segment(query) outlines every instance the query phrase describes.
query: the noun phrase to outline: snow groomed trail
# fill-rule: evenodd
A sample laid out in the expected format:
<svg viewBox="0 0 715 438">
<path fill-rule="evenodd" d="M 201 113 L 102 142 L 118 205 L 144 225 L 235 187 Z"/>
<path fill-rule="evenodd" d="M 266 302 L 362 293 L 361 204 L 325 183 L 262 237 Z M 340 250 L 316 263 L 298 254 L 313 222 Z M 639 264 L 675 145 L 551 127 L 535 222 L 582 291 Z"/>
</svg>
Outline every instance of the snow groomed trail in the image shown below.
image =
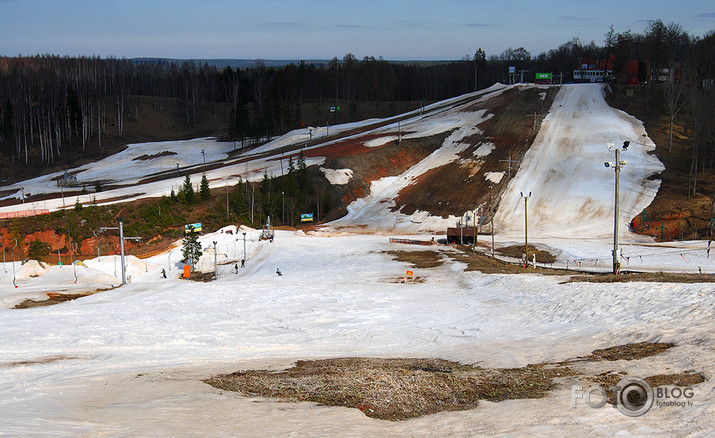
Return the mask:
<svg viewBox="0 0 715 438">
<path fill-rule="evenodd" d="M 634 372 L 655 374 L 674 369 L 692 369 L 713 375 L 712 333 L 715 329 L 713 293 L 702 284 L 627 283 L 623 284 L 563 284 L 564 277 L 529 275 L 489 275 L 463 271 L 464 266 L 445 257 L 445 264 L 436 268 L 415 270 L 425 283 L 398 283 L 411 264 L 394 261 L 385 251 L 396 249 L 386 237 L 370 235 L 314 236 L 279 230 L 273 243 L 256 241 L 257 232 L 249 233 L 249 264 L 236 275 L 232 261 L 220 266 L 218 280 L 206 284 L 179 280 L 176 268 L 166 280 L 158 272 L 169 262 L 164 254 L 132 267 L 132 284 L 54 306 L 20 310 L 0 309 L 0 436 L 147 436 L 156 434 L 229 436 L 284 435 L 294 432 L 313 436 L 377 434 L 460 436 L 509 430 L 516 434 L 543 432 L 542 422 L 593 431 L 594 421 L 609 435 L 624 430 L 663 430 L 698 431 L 707 421 L 713 387 L 712 379 L 698 389 L 698 403 L 691 409 L 655 412 L 645 427 L 614 409 L 570 409 L 568 388 L 557 390 L 546 399 L 484 403 L 473 411 L 443 413 L 398 424 L 369 419 L 355 409 L 317 407 L 309 403 L 283 403 L 222 393 L 198 382 L 213 373 L 234 371 L 243 367 L 282 368 L 296 359 L 350 356 L 393 357 L 437 357 L 489 367 L 511 367 L 583 356 L 598 348 L 638 341 L 676 342 L 679 346 L 663 360 L 642 363 Z M 220 254 L 243 256 L 235 234 L 219 233 L 202 236 L 204 244 L 217 241 Z M 46 275 L 73 275 L 67 267 Z M 24 280 L 20 287 L 29 282 L 42 283 L 42 275 Z M 3 281 L 0 296 L 14 290 Z M 93 265 L 111 272 L 110 261 Z"/>
<path fill-rule="evenodd" d="M 629 235 L 627 223 L 653 201 L 661 181 L 649 178 L 665 169 L 657 157 L 651 154 L 655 147 L 654 143 L 649 139 L 641 121 L 609 106 L 605 100 L 603 86 L 598 84 L 563 85 L 533 144 L 525 155 L 517 173 L 505 192 L 494 220 L 496 232 L 502 235 L 524 235 L 524 195 L 531 194 L 528 204 L 528 216 L 529 234 L 535 239 L 556 237 L 589 238 L 613 237 L 614 169 L 604 167 L 604 162 L 614 161 L 614 153 L 608 150 L 607 142 L 619 147 L 627 140 L 631 145 L 620 157 L 627 162 L 620 173 L 620 233 L 623 238 Z"/>
</svg>

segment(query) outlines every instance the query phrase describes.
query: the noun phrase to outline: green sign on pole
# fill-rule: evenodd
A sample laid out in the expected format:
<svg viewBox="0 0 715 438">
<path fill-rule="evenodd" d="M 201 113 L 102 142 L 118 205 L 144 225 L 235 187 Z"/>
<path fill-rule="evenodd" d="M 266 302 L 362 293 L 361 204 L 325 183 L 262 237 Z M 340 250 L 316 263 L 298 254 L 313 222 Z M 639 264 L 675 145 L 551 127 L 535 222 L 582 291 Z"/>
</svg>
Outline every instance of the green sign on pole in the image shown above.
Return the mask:
<svg viewBox="0 0 715 438">
<path fill-rule="evenodd" d="M 552 76 L 552 74 L 550 73 L 536 73 L 536 80 L 551 80 Z"/>
</svg>

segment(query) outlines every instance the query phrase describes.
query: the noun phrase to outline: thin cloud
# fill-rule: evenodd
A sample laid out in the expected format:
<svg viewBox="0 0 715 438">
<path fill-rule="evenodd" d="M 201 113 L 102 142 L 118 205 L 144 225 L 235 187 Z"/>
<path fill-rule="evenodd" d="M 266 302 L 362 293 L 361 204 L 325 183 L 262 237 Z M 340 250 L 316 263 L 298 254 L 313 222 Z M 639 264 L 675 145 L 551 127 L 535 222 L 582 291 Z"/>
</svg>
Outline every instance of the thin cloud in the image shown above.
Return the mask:
<svg viewBox="0 0 715 438">
<path fill-rule="evenodd" d="M 711 13 L 703 13 L 695 15 L 694 17 L 699 18 L 715 18 L 715 12 Z"/>
<path fill-rule="evenodd" d="M 464 27 L 489 27 L 492 26 L 488 24 L 476 23 L 469 23 L 464 25 L 466 26 Z"/>
<path fill-rule="evenodd" d="M 286 28 L 299 28 L 305 26 L 301 23 L 293 22 L 272 22 L 268 24 L 270 25 L 269 26 L 275 27 Z"/>
<path fill-rule="evenodd" d="M 344 29 L 365 29 L 369 28 L 367 26 L 359 25 L 358 25 L 339 24 L 334 26 L 335 28 Z"/>
<path fill-rule="evenodd" d="M 594 21 L 594 18 L 589 17 L 569 16 L 559 16 L 558 19 L 569 21 Z"/>
</svg>

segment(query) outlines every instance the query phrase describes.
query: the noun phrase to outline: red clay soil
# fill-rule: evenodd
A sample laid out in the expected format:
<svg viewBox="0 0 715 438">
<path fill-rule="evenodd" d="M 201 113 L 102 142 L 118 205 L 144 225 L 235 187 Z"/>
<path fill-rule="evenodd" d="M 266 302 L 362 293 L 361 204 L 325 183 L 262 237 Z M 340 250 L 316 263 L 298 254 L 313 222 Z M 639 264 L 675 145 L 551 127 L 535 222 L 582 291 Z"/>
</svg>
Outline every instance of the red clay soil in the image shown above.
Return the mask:
<svg viewBox="0 0 715 438">
<path fill-rule="evenodd" d="M 401 190 L 394 209 L 408 215 L 418 210 L 445 217 L 450 215 L 459 216 L 466 212 L 474 209 L 481 204 L 493 211 L 498 204 L 499 194 L 508 184 L 508 163 L 500 160 L 514 159 L 519 160 L 530 146 L 537 131 L 532 125 L 535 118 L 526 116 L 533 113 L 546 114 L 558 90 L 549 88 L 546 99 L 542 100 L 540 94 L 546 91 L 538 89 L 513 89 L 486 101 L 473 105 L 470 109 L 474 111 L 486 108 L 493 116 L 478 125 L 482 133 L 462 139 L 470 146 L 461 154 L 461 159 L 433 169 L 418 177 L 414 183 Z M 483 144 L 492 144 L 496 148 L 486 157 L 474 157 L 474 152 Z M 498 184 L 491 183 L 485 178 L 486 172 L 504 172 L 504 176 Z M 512 163 L 511 176 L 519 169 Z M 491 213 L 484 212 L 488 217 Z M 494 186 L 490 192 L 490 185 Z"/>
</svg>

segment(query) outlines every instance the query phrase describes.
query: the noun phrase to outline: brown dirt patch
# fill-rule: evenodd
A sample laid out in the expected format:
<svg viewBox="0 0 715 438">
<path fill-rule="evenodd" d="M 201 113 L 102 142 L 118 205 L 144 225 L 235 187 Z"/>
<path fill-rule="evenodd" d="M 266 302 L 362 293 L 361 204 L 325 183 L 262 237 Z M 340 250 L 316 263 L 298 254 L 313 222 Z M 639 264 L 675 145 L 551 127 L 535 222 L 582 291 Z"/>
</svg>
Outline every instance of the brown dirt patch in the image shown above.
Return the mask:
<svg viewBox="0 0 715 438">
<path fill-rule="evenodd" d="M 680 283 L 711 283 L 715 282 L 715 274 L 699 274 L 669 273 L 657 272 L 655 273 L 623 273 L 619 275 L 607 274 L 596 274 L 572 276 L 569 280 L 563 283 L 582 282 L 605 283 L 636 282 Z"/>
<path fill-rule="evenodd" d="M 162 151 L 162 152 L 155 154 L 150 155 L 144 154 L 133 159 L 135 161 L 145 161 L 165 156 L 170 156 L 177 155 L 177 153 L 172 151 Z"/>
<path fill-rule="evenodd" d="M 21 309 L 41 307 L 59 304 L 67 301 L 71 301 L 80 298 L 92 295 L 97 292 L 90 293 L 70 294 L 48 293 L 48 299 L 36 301 L 38 300 L 27 299 L 20 303 L 15 306 L 14 309 Z"/>
<path fill-rule="evenodd" d="M 687 372 L 682 373 L 666 374 L 646 377 L 643 379 L 653 388 L 664 386 L 670 386 L 689 387 L 703 382 L 706 380 L 701 373 Z M 616 387 L 621 380 L 626 377 L 626 373 L 620 372 L 607 371 L 600 374 L 586 378 L 588 381 L 593 382 L 606 389 L 607 404 L 615 405 L 614 392 L 608 389 Z"/>
<path fill-rule="evenodd" d="M 628 360 L 635 360 L 659 354 L 675 346 L 675 344 L 669 343 L 657 343 L 643 342 L 610 347 L 610 348 L 594 350 L 591 355 L 584 358 L 590 361 L 605 361 Z"/>
<path fill-rule="evenodd" d="M 397 250 L 385 251 L 385 253 L 391 255 L 397 261 L 411 263 L 411 267 L 422 269 L 438 267 L 444 264 L 444 260 L 440 252 L 429 250 L 417 250 L 413 251 Z"/>
<path fill-rule="evenodd" d="M 682 387 L 691 386 L 702 383 L 706 380 L 702 373 L 686 372 L 684 373 L 666 374 L 647 377 L 645 380 L 653 387 L 666 386 L 677 386 Z"/>
<path fill-rule="evenodd" d="M 537 263 L 553 263 L 556 261 L 556 257 L 548 251 L 534 248 L 530 246 L 527 257 L 531 264 L 532 259 L 535 254 L 536 256 Z M 495 253 L 505 256 L 515 258 L 521 260 L 524 253 L 524 245 L 514 245 L 509 247 L 497 248 L 495 249 Z"/>
<path fill-rule="evenodd" d="M 520 274 L 534 272 L 545 275 L 564 275 L 564 272 L 556 270 L 539 267 L 535 269 L 530 265 L 528 269 L 520 265 L 511 264 L 469 249 L 463 246 L 461 253 L 446 253 L 451 259 L 467 264 L 465 271 L 476 271 L 488 274 Z M 537 255 L 537 264 L 541 262 Z M 521 250 L 519 254 L 523 253 L 523 246 Z"/>
<path fill-rule="evenodd" d="M 70 360 L 81 359 L 76 356 L 58 355 L 54 355 L 31 360 L 20 361 L 14 362 L 4 363 L 0 363 L 0 368 L 7 367 L 24 366 L 28 365 L 45 364 L 57 362 L 66 360 Z"/>
<path fill-rule="evenodd" d="M 529 114 L 546 114 L 558 90 L 555 88 L 548 90 L 546 99 L 542 100 L 540 96 L 546 90 L 517 88 L 509 90 L 483 102 L 479 102 L 471 106 L 468 111 L 486 110 L 494 116 L 477 125 L 482 133 L 463 138 L 462 143 L 469 145 L 460 155 L 461 160 L 452 162 L 433 169 L 420 176 L 411 184 L 401 190 L 395 201 L 395 209 L 408 216 L 418 210 L 423 211 L 446 218 L 450 215 L 459 216 L 466 211 L 471 211 L 480 205 L 489 206 L 489 211 L 483 212 L 487 221 L 491 219 L 491 213 L 498 203 L 499 194 L 510 180 L 506 177 L 508 163 L 499 160 L 520 159 L 530 146 L 538 130 L 533 128 L 535 117 L 528 117 Z M 505 177 L 497 184 L 491 184 L 485 177 L 487 172 L 500 172 L 505 171 Z M 475 157 L 474 152 L 484 144 L 493 144 L 495 148 L 489 155 L 482 157 Z M 512 163 L 511 176 L 515 175 L 517 170 Z"/>
<path fill-rule="evenodd" d="M 245 396 L 273 397 L 298 401 L 310 401 L 324 405 L 357 408 L 370 417 L 387 420 L 404 420 L 443 411 L 455 411 L 476 408 L 480 400 L 496 402 L 512 399 L 541 398 L 556 386 L 554 379 L 569 376 L 582 376 L 567 365 L 577 362 L 613 360 L 634 360 L 658 354 L 670 348 L 674 344 L 654 343 L 637 343 L 596 350 L 589 356 L 551 364 L 528 365 L 520 368 L 502 369 L 481 368 L 440 359 L 406 358 L 392 359 L 370 358 L 342 358 L 308 361 L 298 361 L 294 367 L 280 372 L 257 370 L 241 371 L 212 377 L 203 381 L 219 389 L 238 392 Z M 690 386 L 706 381 L 702 373 L 687 372 L 653 376 L 644 379 L 654 387 L 665 385 Z M 586 375 L 585 379 L 609 388 L 617 384 L 626 374 L 608 371 L 595 375 Z"/>
<path fill-rule="evenodd" d="M 573 374 L 571 370 L 565 367 L 554 368 L 541 365 L 533 365 L 512 369 L 487 369 L 465 365 L 440 359 L 337 358 L 333 359 L 297 362 L 294 367 L 281 372 L 257 371 L 243 371 L 214 377 L 203 381 L 219 389 L 237 391 L 248 396 L 275 397 L 314 402 L 324 405 L 341 406 L 360 409 L 369 417 L 387 420 L 404 420 L 443 411 L 470 410 L 478 405 L 479 400 L 499 401 L 511 399 L 540 398 L 555 386 L 553 378 Z"/>
</svg>

